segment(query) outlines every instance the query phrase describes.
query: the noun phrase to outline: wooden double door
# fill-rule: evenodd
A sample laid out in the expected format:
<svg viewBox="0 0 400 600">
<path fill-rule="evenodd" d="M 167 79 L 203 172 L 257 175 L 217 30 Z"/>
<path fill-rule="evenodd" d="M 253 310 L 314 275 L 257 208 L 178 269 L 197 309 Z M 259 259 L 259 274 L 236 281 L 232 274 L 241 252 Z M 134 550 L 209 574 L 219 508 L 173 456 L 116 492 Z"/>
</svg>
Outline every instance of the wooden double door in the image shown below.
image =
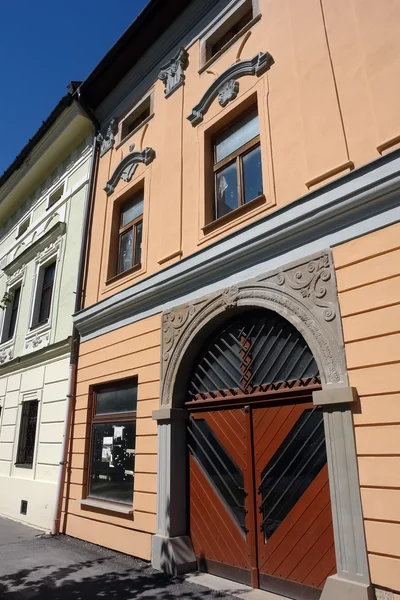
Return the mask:
<svg viewBox="0 0 400 600">
<path fill-rule="evenodd" d="M 199 569 L 293 598 L 304 600 L 319 598 L 326 578 L 336 572 L 336 566 L 322 409 L 313 406 L 309 397 L 306 401 L 257 404 L 233 408 L 206 409 L 192 412 L 188 423 L 188 441 L 190 469 L 190 531 Z"/>
</svg>

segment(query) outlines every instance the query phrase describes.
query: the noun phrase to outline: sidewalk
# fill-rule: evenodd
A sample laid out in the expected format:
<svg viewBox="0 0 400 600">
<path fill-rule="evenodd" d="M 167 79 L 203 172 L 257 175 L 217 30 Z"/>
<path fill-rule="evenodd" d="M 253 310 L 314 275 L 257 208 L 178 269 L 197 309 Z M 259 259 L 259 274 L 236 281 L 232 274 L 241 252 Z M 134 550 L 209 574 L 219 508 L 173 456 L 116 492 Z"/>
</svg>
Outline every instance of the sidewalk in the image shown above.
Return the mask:
<svg viewBox="0 0 400 600">
<path fill-rule="evenodd" d="M 127 600 L 172 600 L 176 598 L 195 600 L 233 599 L 232 596 L 205 588 L 180 578 L 171 578 L 152 569 L 148 563 L 78 540 L 64 536 L 53 537 L 41 534 L 42 532 L 0 517 L 0 600 L 106 600 L 110 599 Z"/>
</svg>

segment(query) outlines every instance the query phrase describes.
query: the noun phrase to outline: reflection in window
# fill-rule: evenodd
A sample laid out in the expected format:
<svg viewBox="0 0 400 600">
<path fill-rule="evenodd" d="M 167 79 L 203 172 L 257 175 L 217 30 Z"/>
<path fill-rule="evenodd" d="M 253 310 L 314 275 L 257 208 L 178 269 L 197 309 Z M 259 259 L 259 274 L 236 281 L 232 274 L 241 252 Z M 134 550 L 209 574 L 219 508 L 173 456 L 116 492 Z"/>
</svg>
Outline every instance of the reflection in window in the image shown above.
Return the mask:
<svg viewBox="0 0 400 600">
<path fill-rule="evenodd" d="M 136 421 L 137 389 L 136 382 L 129 381 L 116 385 L 103 386 L 95 394 L 95 411 L 92 427 L 92 447 L 89 489 L 89 497 L 132 505 L 133 499 L 135 455 Z"/>
<path fill-rule="evenodd" d="M 119 243 L 118 272 L 119 274 L 133 267 L 141 264 L 142 246 L 143 216 L 143 192 L 140 192 L 129 202 L 122 206 L 120 214 Z"/>
<path fill-rule="evenodd" d="M 232 125 L 214 140 L 214 166 L 215 188 L 215 219 L 220 218 L 241 206 L 263 195 L 261 155 L 258 116 L 256 110 L 252 112 Z"/>
</svg>

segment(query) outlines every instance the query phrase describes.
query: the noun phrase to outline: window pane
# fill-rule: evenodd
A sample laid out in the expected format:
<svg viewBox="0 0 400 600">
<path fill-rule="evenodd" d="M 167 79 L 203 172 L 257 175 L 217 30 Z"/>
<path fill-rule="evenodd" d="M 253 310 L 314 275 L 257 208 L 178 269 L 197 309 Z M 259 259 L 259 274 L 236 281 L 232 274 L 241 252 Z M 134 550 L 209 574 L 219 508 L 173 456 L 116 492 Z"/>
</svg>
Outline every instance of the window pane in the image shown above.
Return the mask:
<svg viewBox="0 0 400 600">
<path fill-rule="evenodd" d="M 94 424 L 92 442 L 92 464 L 89 496 L 101 499 L 129 504 L 133 504 L 133 493 L 135 450 L 136 422 L 122 422 L 113 424 Z"/>
<path fill-rule="evenodd" d="M 246 154 L 242 159 L 243 163 L 244 203 L 246 203 L 263 194 L 262 178 L 261 155 L 260 145 Z"/>
<path fill-rule="evenodd" d="M 6 339 L 11 339 L 14 335 L 15 330 L 19 304 L 21 288 L 19 287 L 14 290 L 13 294 L 13 298 L 11 308 L 10 318 L 8 330 L 6 337 Z"/>
<path fill-rule="evenodd" d="M 41 323 L 49 318 L 51 302 L 52 294 L 52 286 L 43 290 L 41 299 L 38 319 L 38 323 Z"/>
<path fill-rule="evenodd" d="M 52 264 L 46 267 L 44 271 L 43 283 L 43 287 L 44 287 L 53 283 L 54 279 L 55 271 L 55 263 L 52 263 Z"/>
<path fill-rule="evenodd" d="M 124 412 L 131 412 L 136 410 L 137 402 L 137 383 L 128 382 L 117 386 L 108 386 L 99 390 L 96 394 L 96 415 Z"/>
<path fill-rule="evenodd" d="M 125 226 L 139 216 L 143 214 L 143 193 L 139 196 L 135 196 L 135 198 L 131 201 L 123 206 L 121 210 L 121 227 Z"/>
<path fill-rule="evenodd" d="M 132 247 L 133 243 L 132 238 L 133 231 L 130 229 L 120 236 L 120 248 L 119 261 L 118 272 L 120 273 L 125 271 L 131 268 L 132 264 Z"/>
<path fill-rule="evenodd" d="M 234 125 L 218 137 L 215 144 L 215 161 L 218 162 L 223 159 L 259 134 L 259 124 L 257 111 L 252 113 L 234 124 Z"/>
<path fill-rule="evenodd" d="M 38 401 L 25 401 L 22 405 L 22 409 L 17 457 L 17 464 L 23 465 L 32 466 L 34 453 L 37 423 Z"/>
<path fill-rule="evenodd" d="M 137 223 L 135 227 L 135 241 L 134 260 L 134 264 L 137 265 L 141 263 L 142 245 L 142 220 L 141 222 Z"/>
<path fill-rule="evenodd" d="M 236 163 L 233 163 L 220 171 L 216 173 L 216 192 L 217 200 L 216 207 L 217 213 L 216 218 L 222 217 L 238 207 L 238 188 Z"/>
</svg>

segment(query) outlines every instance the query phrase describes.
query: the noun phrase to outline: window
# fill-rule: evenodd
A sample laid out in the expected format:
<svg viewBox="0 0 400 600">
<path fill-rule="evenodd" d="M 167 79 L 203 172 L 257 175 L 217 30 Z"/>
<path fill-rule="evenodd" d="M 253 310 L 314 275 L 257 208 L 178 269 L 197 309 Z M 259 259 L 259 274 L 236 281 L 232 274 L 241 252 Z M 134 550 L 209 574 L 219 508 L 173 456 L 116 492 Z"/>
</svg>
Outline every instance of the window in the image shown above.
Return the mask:
<svg viewBox="0 0 400 600">
<path fill-rule="evenodd" d="M 140 127 L 151 115 L 153 111 L 152 106 L 152 94 L 150 94 L 123 120 L 121 128 L 121 140 Z"/>
<path fill-rule="evenodd" d="M 253 111 L 236 122 L 214 139 L 213 149 L 214 159 L 214 218 L 219 218 L 263 195 L 259 124 L 257 112 Z"/>
<path fill-rule="evenodd" d="M 64 184 L 59 187 L 49 196 L 47 208 L 49 208 L 55 204 L 63 195 L 64 191 Z"/>
<path fill-rule="evenodd" d="M 92 434 L 91 465 L 89 483 L 89 497 L 115 502 L 132 505 L 133 501 L 134 468 L 135 460 L 136 415 L 137 399 L 137 381 L 126 381 L 118 384 L 107 385 L 99 388 L 93 393 L 93 413 Z"/>
<path fill-rule="evenodd" d="M 122 205 L 120 213 L 119 233 L 118 274 L 124 272 L 132 267 L 141 265 L 142 243 L 143 217 L 143 206 L 144 204 L 143 191 L 136 195 L 128 202 Z"/>
<path fill-rule="evenodd" d="M 240 37 L 242 30 L 251 23 L 256 16 L 252 0 L 245 0 L 233 9 L 224 20 L 215 27 L 205 41 L 201 51 L 203 64 L 224 50 L 228 48 L 231 42 Z"/>
<path fill-rule="evenodd" d="M 13 338 L 15 331 L 17 319 L 20 300 L 21 290 L 21 286 L 19 286 L 10 292 L 11 300 L 10 304 L 7 306 L 4 323 L 2 339 L 2 343 L 7 341 Z"/>
<path fill-rule="evenodd" d="M 38 404 L 38 400 L 32 401 L 24 401 L 22 404 L 22 410 L 17 457 L 16 465 L 32 469 L 34 453 L 37 424 Z"/>
<path fill-rule="evenodd" d="M 18 229 L 17 238 L 21 236 L 26 232 L 29 227 L 30 223 L 30 217 L 29 217 L 19 225 Z"/>
<path fill-rule="evenodd" d="M 55 273 L 56 262 L 55 261 L 47 266 L 41 268 L 38 280 L 38 291 L 40 290 L 36 303 L 33 321 L 34 326 L 42 324 L 48 320 L 50 313 Z"/>
</svg>

